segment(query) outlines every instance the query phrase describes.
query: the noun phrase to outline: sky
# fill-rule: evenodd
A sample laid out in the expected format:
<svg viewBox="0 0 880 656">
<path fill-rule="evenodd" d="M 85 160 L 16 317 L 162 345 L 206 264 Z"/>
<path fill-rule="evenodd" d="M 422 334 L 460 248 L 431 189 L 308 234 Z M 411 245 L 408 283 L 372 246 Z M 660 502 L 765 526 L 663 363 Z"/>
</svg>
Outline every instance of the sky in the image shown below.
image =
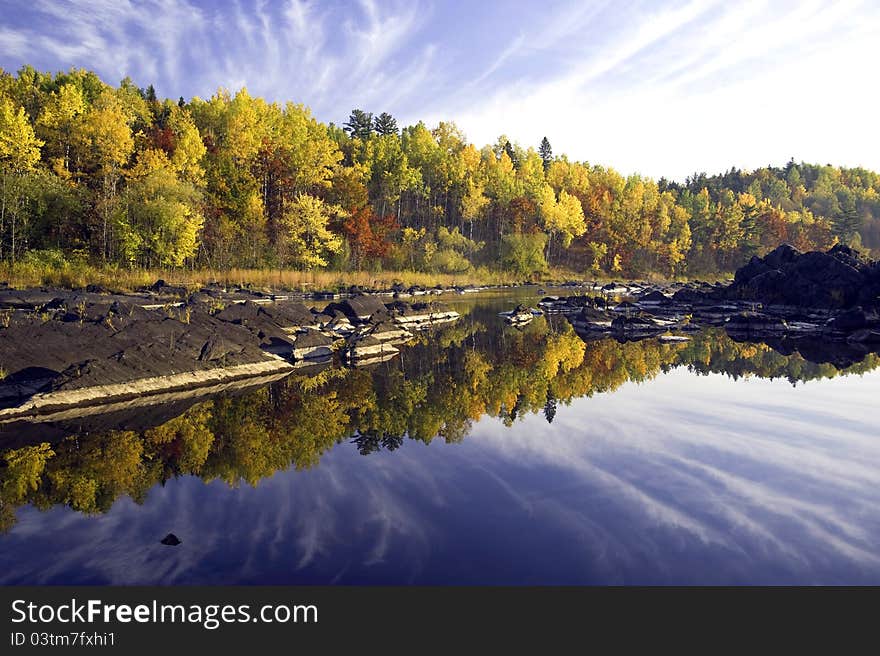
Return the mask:
<svg viewBox="0 0 880 656">
<path fill-rule="evenodd" d="M 391 113 L 402 127 L 423 120 L 430 128 L 442 120 L 453 120 L 477 146 L 495 142 L 502 133 L 527 148 L 548 136 L 555 154 L 632 173 L 682 180 L 696 171 L 721 172 L 733 166 L 747 169 L 794 160 L 880 169 L 880 133 L 876 65 L 880 58 L 880 4 L 877 0 L 801 1 L 561 0 L 530 1 L 411 0 L 277 0 L 258 2 L 239 0 L 0 0 L 0 67 L 12 73 L 25 64 L 51 72 L 77 67 L 92 69 L 112 85 L 129 75 L 141 88 L 152 83 L 161 97 L 209 97 L 220 87 L 247 90 L 271 101 L 304 103 L 322 121 L 343 124 L 352 108 Z"/>
</svg>

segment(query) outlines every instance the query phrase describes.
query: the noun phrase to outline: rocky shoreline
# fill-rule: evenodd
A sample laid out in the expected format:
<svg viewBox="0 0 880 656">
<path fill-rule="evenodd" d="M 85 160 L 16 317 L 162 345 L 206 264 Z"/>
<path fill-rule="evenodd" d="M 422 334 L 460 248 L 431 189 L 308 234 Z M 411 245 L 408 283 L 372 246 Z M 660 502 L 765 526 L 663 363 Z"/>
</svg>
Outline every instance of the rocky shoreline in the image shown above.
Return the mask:
<svg viewBox="0 0 880 656">
<path fill-rule="evenodd" d="M 160 282 L 151 291 L 129 296 L 105 293 L 95 289 L 72 293 L 59 290 L 0 290 L 0 423 L 74 407 L 116 403 L 142 396 L 216 385 L 249 378 L 291 373 L 296 368 L 328 364 L 338 357 L 351 364 L 364 365 L 392 357 L 398 352 L 397 345 L 413 338 L 414 332 L 457 320 L 457 312 L 433 302 L 410 303 L 363 294 L 310 309 L 300 301 L 208 287 L 181 300 L 181 292 Z"/>
<path fill-rule="evenodd" d="M 617 285 L 612 289 L 602 288 L 602 295 L 577 295 L 561 297 L 545 297 L 539 304 L 544 311 L 564 314 L 579 333 L 588 337 L 610 335 L 623 339 L 631 339 L 680 334 L 708 327 L 723 327 L 734 339 L 759 340 L 776 337 L 817 339 L 854 344 L 880 344 L 880 262 L 871 261 L 849 247 L 838 245 L 826 252 L 802 253 L 786 243 L 762 258 L 755 257 L 737 272 L 729 285 L 700 283 L 638 286 Z"/>
<path fill-rule="evenodd" d="M 399 289 L 380 294 L 355 293 L 346 298 L 325 298 L 325 307 L 306 307 L 303 297 L 212 285 L 193 293 L 160 281 L 134 294 L 114 294 L 94 286 L 80 291 L 0 289 L 0 423 L 73 408 L 127 402 L 150 395 L 221 385 L 254 377 L 281 376 L 301 367 L 321 367 L 337 361 L 360 367 L 393 358 L 415 332 L 457 321 L 458 312 L 434 301 L 422 302 L 412 297 L 438 294 L 448 290 Z M 741 268 L 729 284 L 687 283 L 583 283 L 572 295 L 543 297 L 537 309 L 520 306 L 501 315 L 506 322 L 520 327 L 542 312 L 563 314 L 583 338 L 687 340 L 688 333 L 708 327 L 723 327 L 733 339 L 781 343 L 794 340 L 845 344 L 846 358 L 853 351 L 875 349 L 880 342 L 880 265 L 841 245 L 824 252 L 802 253 L 786 244 Z M 455 289 L 459 294 L 479 290 Z"/>
</svg>

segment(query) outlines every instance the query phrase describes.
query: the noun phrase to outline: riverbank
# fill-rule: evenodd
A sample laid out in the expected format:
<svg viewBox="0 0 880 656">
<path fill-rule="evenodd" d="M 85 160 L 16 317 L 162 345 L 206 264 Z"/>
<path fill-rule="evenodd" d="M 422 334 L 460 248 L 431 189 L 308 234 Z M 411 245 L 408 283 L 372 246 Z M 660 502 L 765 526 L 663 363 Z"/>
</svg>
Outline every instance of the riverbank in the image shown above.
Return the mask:
<svg viewBox="0 0 880 656">
<path fill-rule="evenodd" d="M 302 295 L 265 294 L 259 291 L 210 285 L 195 293 L 160 282 L 130 294 L 116 294 L 95 288 L 79 291 L 45 288 L 20 290 L 0 289 L 0 423 L 76 408 L 110 404 L 173 391 L 181 391 L 279 374 L 336 360 L 360 367 L 398 354 L 396 345 L 413 339 L 415 332 L 458 320 L 458 312 L 426 299 L 414 299 L 411 303 L 385 296 L 360 294 L 338 301 L 328 300 L 308 308 Z"/>
<path fill-rule="evenodd" d="M 47 266 L 18 263 L 14 268 L 8 263 L 0 263 L 0 282 L 15 288 L 44 286 L 62 289 L 76 289 L 95 284 L 117 292 L 131 292 L 151 284 L 158 279 L 194 290 L 214 282 L 226 287 L 240 286 L 268 290 L 308 292 L 318 289 L 340 291 L 353 286 L 375 291 L 389 289 L 395 285 L 429 287 L 441 287 L 507 285 L 523 282 L 522 278 L 509 273 L 480 268 L 464 273 L 451 274 L 410 271 L 331 271 L 323 270 L 307 271 L 267 269 L 133 269 L 84 265 Z M 553 269 L 545 279 L 564 282 L 578 278 L 573 272 Z"/>
<path fill-rule="evenodd" d="M 369 291 L 389 290 L 396 286 L 432 288 L 445 288 L 519 285 L 527 282 L 549 287 L 592 279 L 605 283 L 620 278 L 554 267 L 544 274 L 528 279 L 513 273 L 480 267 L 463 273 L 432 273 L 406 270 L 364 271 L 341 271 L 319 270 L 307 271 L 267 269 L 132 269 L 121 267 L 66 263 L 62 265 L 19 263 L 14 266 L 7 262 L 0 262 L 0 285 L 18 289 L 33 287 L 49 287 L 68 290 L 83 289 L 91 285 L 118 292 L 133 292 L 161 279 L 193 291 L 214 282 L 226 287 L 247 287 L 264 290 L 311 292 L 318 290 L 344 291 L 353 287 Z M 712 282 L 731 278 L 733 272 L 701 275 L 700 279 Z M 656 274 L 650 274 L 647 279 L 654 282 L 672 281 Z M 686 281 L 685 276 L 676 279 Z"/>
</svg>

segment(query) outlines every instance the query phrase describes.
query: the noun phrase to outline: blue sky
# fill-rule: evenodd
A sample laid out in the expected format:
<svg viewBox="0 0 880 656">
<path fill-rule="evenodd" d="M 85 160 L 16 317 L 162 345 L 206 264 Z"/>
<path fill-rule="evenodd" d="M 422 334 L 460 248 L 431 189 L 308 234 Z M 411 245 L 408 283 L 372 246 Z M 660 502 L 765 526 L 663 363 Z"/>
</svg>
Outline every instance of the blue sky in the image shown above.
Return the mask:
<svg viewBox="0 0 880 656">
<path fill-rule="evenodd" d="M 50 72 L 75 66 L 92 69 L 114 85 L 126 74 L 142 87 L 152 82 L 161 96 L 209 96 L 220 86 L 235 90 L 245 85 L 254 96 L 305 103 L 323 121 L 343 122 L 352 107 L 395 114 L 401 124 L 453 120 L 478 147 L 504 134 L 528 147 L 547 135 L 556 152 L 634 173 L 682 179 L 696 170 L 720 171 L 735 165 L 745 169 L 794 159 L 880 169 L 877 64 L 880 59 L 880 3 L 875 0 L 811 1 L 599 1 L 489 2 L 408 0 L 309 1 L 103 0 L 68 2 L 57 0 L 0 0 L 0 67 L 13 72 L 26 62 Z"/>
</svg>

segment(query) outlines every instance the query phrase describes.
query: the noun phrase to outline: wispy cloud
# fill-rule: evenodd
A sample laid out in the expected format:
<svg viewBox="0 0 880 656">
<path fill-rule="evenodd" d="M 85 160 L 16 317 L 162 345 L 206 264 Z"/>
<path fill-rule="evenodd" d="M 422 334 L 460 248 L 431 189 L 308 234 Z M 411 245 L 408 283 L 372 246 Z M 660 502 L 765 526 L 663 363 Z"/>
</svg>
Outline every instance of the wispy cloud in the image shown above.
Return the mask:
<svg viewBox="0 0 880 656">
<path fill-rule="evenodd" d="M 401 122 L 455 120 L 476 144 L 490 143 L 502 133 L 531 146 L 547 135 L 557 152 L 635 173 L 681 178 L 696 170 L 716 171 L 733 165 L 749 168 L 794 158 L 880 168 L 880 132 L 871 129 L 880 91 L 871 81 L 880 55 L 880 6 L 870 0 L 743 1 L 555 0 L 541 6 L 518 0 L 497 4 L 386 0 L 328 3 L 311 0 L 205 2 L 201 0 L 87 1 L 10 0 L 0 28 L 0 65 L 13 71 L 26 62 L 46 71 L 86 66 L 114 83 L 126 75 L 171 97 L 208 96 L 221 86 L 235 90 L 242 86 L 271 100 L 291 100 L 309 105 L 321 120 L 341 122 L 353 107 L 394 113 Z"/>
</svg>

